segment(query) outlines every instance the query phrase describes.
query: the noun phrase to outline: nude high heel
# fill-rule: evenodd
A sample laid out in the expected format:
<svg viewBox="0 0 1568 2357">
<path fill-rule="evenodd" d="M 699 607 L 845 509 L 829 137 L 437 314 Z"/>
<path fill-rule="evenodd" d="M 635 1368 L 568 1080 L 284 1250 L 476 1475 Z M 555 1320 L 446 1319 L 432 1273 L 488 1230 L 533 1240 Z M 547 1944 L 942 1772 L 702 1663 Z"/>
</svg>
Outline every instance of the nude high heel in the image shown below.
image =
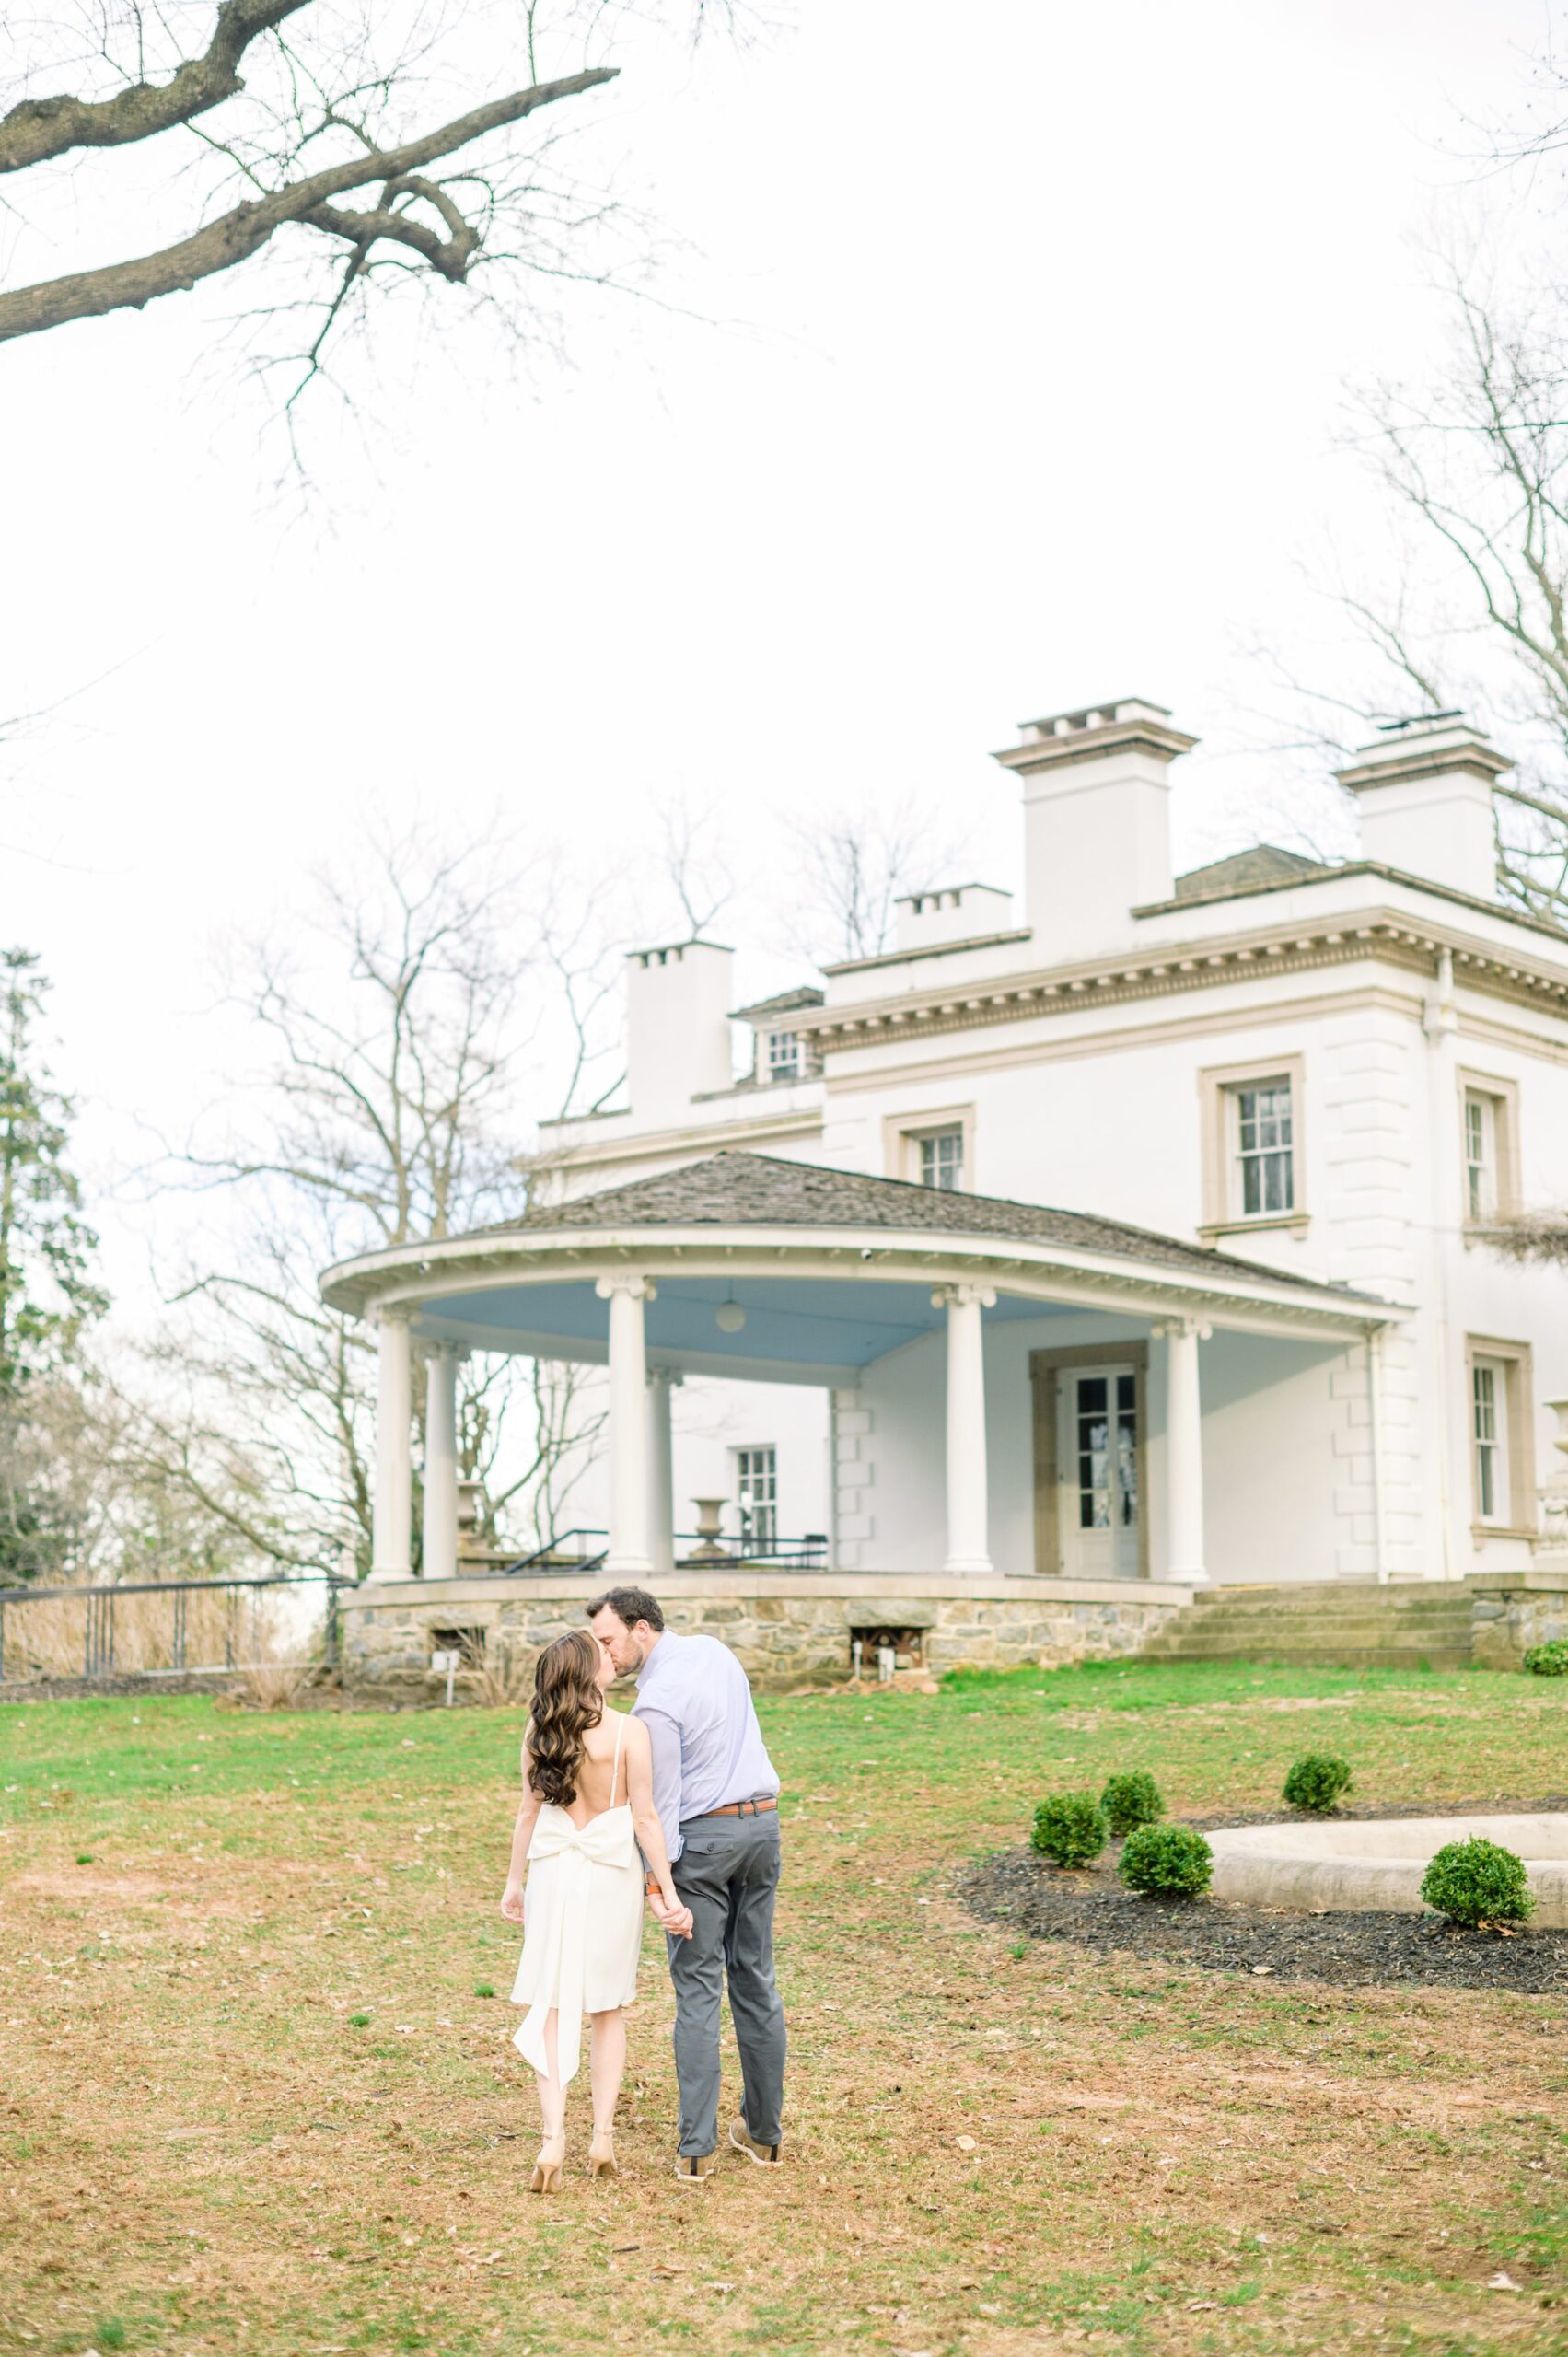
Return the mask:
<svg viewBox="0 0 1568 2357">
<path fill-rule="evenodd" d="M 592 2178 L 616 2178 L 620 2174 L 613 2146 L 613 2131 L 596 2131 L 590 2143 L 588 2161 L 588 2173 Z"/>
<path fill-rule="evenodd" d="M 548 2147 L 555 2139 L 547 2139 L 534 2165 L 528 2189 L 530 2194 L 540 2195 L 558 2192 L 562 2189 L 563 2179 L 563 2157 L 552 2160 L 547 2158 Z"/>
</svg>

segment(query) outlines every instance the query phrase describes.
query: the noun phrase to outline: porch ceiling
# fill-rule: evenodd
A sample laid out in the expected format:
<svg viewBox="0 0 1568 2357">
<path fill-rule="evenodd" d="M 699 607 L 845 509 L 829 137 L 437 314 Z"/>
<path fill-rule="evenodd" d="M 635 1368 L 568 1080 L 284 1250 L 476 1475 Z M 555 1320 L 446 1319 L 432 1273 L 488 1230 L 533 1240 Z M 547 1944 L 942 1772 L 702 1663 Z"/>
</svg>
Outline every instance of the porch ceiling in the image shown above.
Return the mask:
<svg viewBox="0 0 1568 2357">
<path fill-rule="evenodd" d="M 759 1276 L 703 1277 L 661 1271 L 645 1311 L 645 1352 L 651 1364 L 797 1380 L 849 1376 L 920 1338 L 946 1330 L 946 1310 L 934 1305 L 932 1281 L 898 1283 L 865 1277 Z M 418 1333 L 487 1348 L 600 1361 L 606 1356 L 607 1310 L 591 1277 L 579 1280 L 424 1295 L 419 1302 Z M 983 1314 L 987 1324 L 1069 1314 L 1071 1306 L 1002 1295 Z M 744 1326 L 732 1333 L 718 1326 L 715 1313 L 728 1302 L 744 1311 Z"/>
</svg>

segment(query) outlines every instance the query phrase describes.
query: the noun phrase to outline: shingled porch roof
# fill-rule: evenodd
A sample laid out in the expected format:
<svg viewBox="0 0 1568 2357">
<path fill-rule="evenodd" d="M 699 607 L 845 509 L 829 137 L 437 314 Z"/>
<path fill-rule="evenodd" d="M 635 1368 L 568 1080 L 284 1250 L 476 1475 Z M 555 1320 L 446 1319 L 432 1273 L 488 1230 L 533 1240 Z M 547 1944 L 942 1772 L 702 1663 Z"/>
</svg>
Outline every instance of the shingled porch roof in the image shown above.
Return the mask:
<svg viewBox="0 0 1568 2357">
<path fill-rule="evenodd" d="M 1091 1214 L 727 1149 L 677 1168 L 532 1210 L 520 1218 L 470 1232 L 477 1237 L 599 1229 L 735 1227 L 886 1229 L 1045 1244 L 1173 1270 L 1225 1271 L 1318 1295 L 1329 1290 L 1378 1307 L 1373 1296 L 1297 1277 L 1255 1261 Z"/>
</svg>

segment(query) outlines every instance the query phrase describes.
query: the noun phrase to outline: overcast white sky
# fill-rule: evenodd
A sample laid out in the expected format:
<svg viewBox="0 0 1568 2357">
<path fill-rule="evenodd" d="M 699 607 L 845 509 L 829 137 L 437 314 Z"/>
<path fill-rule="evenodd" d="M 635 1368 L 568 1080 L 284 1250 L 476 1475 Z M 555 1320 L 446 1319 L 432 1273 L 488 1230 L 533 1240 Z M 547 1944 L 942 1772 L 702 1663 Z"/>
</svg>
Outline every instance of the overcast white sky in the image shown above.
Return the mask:
<svg viewBox="0 0 1568 2357">
<path fill-rule="evenodd" d="M 214 943 L 288 920 L 307 868 L 350 859 L 368 813 L 425 813 L 455 834 L 502 813 L 526 840 L 563 844 L 585 864 L 647 834 L 651 802 L 672 789 L 723 807 L 743 859 L 762 865 L 777 813 L 914 789 L 946 797 L 972 829 L 974 871 L 1012 880 L 1015 787 L 986 758 L 1022 716 L 1116 693 L 1153 696 L 1206 740 L 1182 784 L 1179 822 L 1190 857 L 1247 837 L 1267 765 L 1237 753 L 1238 637 L 1317 630 L 1294 561 L 1327 526 L 1351 540 L 1367 528 L 1364 493 L 1331 448 L 1345 377 L 1420 372 L 1434 346 L 1419 239 L 1440 192 L 1466 175 L 1462 115 L 1514 115 L 1550 15 L 1538 0 L 976 0 L 967 8 L 802 0 L 797 31 L 741 54 L 648 48 L 598 108 L 605 142 L 689 252 L 666 285 L 724 325 L 583 304 L 570 372 L 542 366 L 521 387 L 429 352 L 413 381 L 383 389 L 375 477 L 346 454 L 331 500 L 299 521 L 242 401 L 193 371 L 228 287 L 6 348 L 2 712 L 74 699 L 0 759 L 0 933 L 41 949 L 54 981 L 59 1070 L 85 1101 L 83 1148 L 96 1192 L 134 1153 L 134 1117 L 173 1130 L 224 1092 L 236 1045 L 212 1010 Z M 99 1202 L 122 1287 L 148 1214 Z M 743 989 L 777 979 L 760 957 Z"/>
</svg>

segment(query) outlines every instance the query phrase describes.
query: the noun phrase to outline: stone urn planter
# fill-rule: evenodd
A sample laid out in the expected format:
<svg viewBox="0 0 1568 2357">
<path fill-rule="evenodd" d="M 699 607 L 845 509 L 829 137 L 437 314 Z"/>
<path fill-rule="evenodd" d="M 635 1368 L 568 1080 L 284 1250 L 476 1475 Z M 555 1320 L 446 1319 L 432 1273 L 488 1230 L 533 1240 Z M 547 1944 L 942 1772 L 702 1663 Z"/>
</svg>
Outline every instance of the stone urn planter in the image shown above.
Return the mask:
<svg viewBox="0 0 1568 2357">
<path fill-rule="evenodd" d="M 729 1562 L 728 1552 L 721 1543 L 723 1509 L 727 1501 L 721 1498 L 693 1498 L 692 1503 L 696 1510 L 697 1544 L 687 1560 L 692 1563 Z"/>
</svg>

